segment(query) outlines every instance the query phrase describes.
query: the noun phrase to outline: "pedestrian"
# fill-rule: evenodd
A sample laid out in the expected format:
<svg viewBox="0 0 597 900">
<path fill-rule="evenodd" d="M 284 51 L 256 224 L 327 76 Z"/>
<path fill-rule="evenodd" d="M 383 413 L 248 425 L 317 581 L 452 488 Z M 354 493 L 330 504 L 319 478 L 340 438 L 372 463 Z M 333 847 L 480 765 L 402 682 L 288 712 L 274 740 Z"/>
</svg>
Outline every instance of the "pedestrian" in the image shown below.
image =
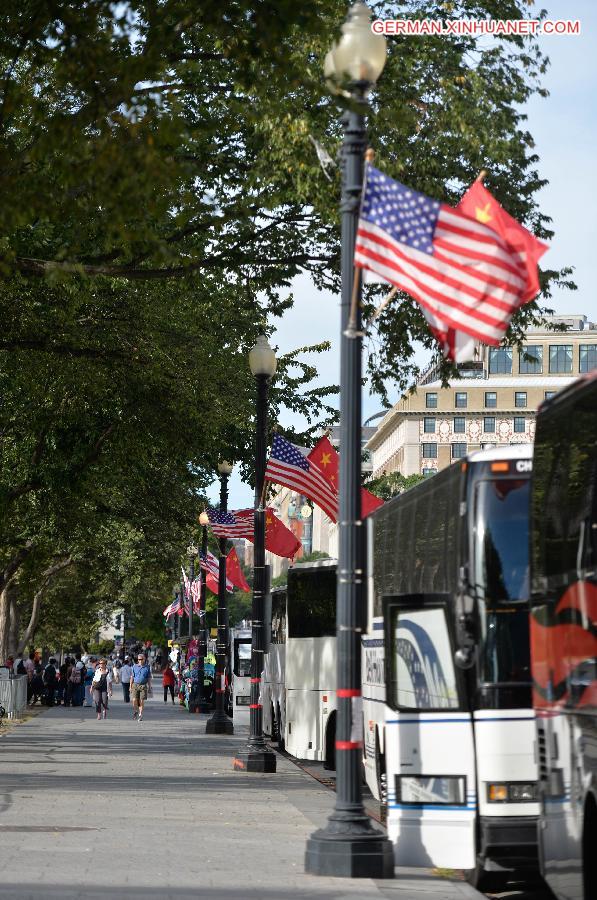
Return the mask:
<svg viewBox="0 0 597 900">
<path fill-rule="evenodd" d="M 55 658 L 51 657 L 43 673 L 43 681 L 45 689 L 45 702 L 47 706 L 54 706 L 54 699 L 57 683 L 57 675 L 56 662 Z"/>
<path fill-rule="evenodd" d="M 152 696 L 152 686 L 151 669 L 146 660 L 145 654 L 141 651 L 137 657 L 137 663 L 133 665 L 130 682 L 134 710 L 133 713 L 133 719 L 138 718 L 142 722 L 143 716 L 144 703 L 148 696 Z"/>
<path fill-rule="evenodd" d="M 174 691 L 175 679 L 174 672 L 169 661 L 162 675 L 164 696 L 164 702 L 167 702 L 167 696 L 169 690 L 172 700 L 173 705 L 174 703 Z"/>
<path fill-rule="evenodd" d="M 56 698 L 58 705 L 67 705 L 67 676 L 69 659 L 66 657 L 59 667 L 58 674 L 58 679 Z"/>
<path fill-rule="evenodd" d="M 114 660 L 111 670 L 111 673 L 113 684 L 120 684 L 121 682 L 120 671 L 121 665 L 119 660 Z M 130 675 L 129 678 L 130 681 Z"/>
<path fill-rule="evenodd" d="M 85 667 L 81 659 L 81 653 L 76 653 L 74 662 L 72 663 L 68 677 L 69 693 L 69 699 L 73 706 L 82 706 L 84 694 L 84 677 Z"/>
<path fill-rule="evenodd" d="M 120 675 L 123 691 L 124 703 L 130 703 L 130 686 L 132 673 L 132 669 L 128 655 L 120 669 Z"/>
<path fill-rule="evenodd" d="M 98 720 L 107 718 L 108 704 L 108 697 L 112 697 L 112 677 L 107 667 L 107 661 L 104 659 L 100 659 L 92 678 L 92 693 Z"/>
<path fill-rule="evenodd" d="M 87 708 L 92 706 L 92 685 L 95 669 L 95 657 L 90 657 L 84 668 L 84 704 Z"/>
<path fill-rule="evenodd" d="M 31 682 L 31 698 L 30 702 L 32 706 L 38 700 L 41 704 L 44 693 L 44 687 L 43 672 L 41 664 L 37 663 L 35 667 Z"/>
<path fill-rule="evenodd" d="M 35 668 L 35 651 L 31 651 L 28 656 L 24 663 L 28 677 L 30 680 L 33 676 Z"/>
</svg>

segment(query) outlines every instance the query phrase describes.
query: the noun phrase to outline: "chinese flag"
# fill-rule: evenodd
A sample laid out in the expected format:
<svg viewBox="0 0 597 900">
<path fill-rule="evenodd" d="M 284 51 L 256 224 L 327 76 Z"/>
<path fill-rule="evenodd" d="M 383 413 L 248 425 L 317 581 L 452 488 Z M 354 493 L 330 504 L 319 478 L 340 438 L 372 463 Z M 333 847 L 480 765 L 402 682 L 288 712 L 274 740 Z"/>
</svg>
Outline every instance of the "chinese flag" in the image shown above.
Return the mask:
<svg viewBox="0 0 597 900">
<path fill-rule="evenodd" d="M 535 236 L 508 214 L 481 182 L 477 181 L 469 188 L 460 201 L 457 208 L 466 215 L 494 230 L 522 258 L 526 271 L 526 283 L 521 300 L 523 304 L 534 298 L 539 291 L 539 283 L 537 265 L 540 258 L 550 248 L 547 244 L 539 240 Z"/>
<path fill-rule="evenodd" d="M 329 440 L 327 436 L 323 436 L 308 455 L 308 459 L 316 465 L 334 488 L 338 493 L 339 455 Z M 363 519 L 380 506 L 383 505 L 383 501 L 364 488 L 361 488 L 361 515 Z"/>
<path fill-rule="evenodd" d="M 210 572 L 206 572 L 206 587 L 211 591 L 217 596 L 219 592 L 219 587 L 218 580 Z"/>
<path fill-rule="evenodd" d="M 233 547 L 230 551 L 227 557 L 227 566 L 226 570 L 227 578 L 234 586 L 245 592 L 250 592 L 250 587 L 241 568 L 235 547 Z"/>
<path fill-rule="evenodd" d="M 265 511 L 266 527 L 265 544 L 266 549 L 277 555 L 291 558 L 295 556 L 298 551 L 301 547 L 301 542 L 275 515 L 273 509 L 267 508 Z"/>
</svg>

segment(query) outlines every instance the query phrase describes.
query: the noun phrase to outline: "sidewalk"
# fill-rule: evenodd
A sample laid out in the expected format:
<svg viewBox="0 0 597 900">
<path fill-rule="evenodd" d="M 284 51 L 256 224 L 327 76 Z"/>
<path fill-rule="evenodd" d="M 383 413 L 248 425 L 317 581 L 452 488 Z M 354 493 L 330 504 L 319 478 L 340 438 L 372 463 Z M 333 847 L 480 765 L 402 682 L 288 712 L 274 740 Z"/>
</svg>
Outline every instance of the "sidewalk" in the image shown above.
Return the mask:
<svg viewBox="0 0 597 900">
<path fill-rule="evenodd" d="M 238 773 L 231 767 L 235 749 L 246 740 L 246 727 L 232 737 L 204 735 L 206 716 L 199 717 L 162 701 L 160 690 L 148 704 L 143 723 L 134 723 L 117 687 L 108 720 L 97 722 L 93 708 L 52 708 L 0 738 L 0 898 L 16 900 L 116 900 L 134 898 L 153 900 L 306 900 L 312 898 L 379 900 L 457 900 L 482 897 L 467 884 L 434 878 L 416 870 L 398 870 L 395 880 L 317 878 L 304 873 L 305 842 L 314 829 L 325 824 L 335 795 L 280 755 L 276 775 Z"/>
</svg>

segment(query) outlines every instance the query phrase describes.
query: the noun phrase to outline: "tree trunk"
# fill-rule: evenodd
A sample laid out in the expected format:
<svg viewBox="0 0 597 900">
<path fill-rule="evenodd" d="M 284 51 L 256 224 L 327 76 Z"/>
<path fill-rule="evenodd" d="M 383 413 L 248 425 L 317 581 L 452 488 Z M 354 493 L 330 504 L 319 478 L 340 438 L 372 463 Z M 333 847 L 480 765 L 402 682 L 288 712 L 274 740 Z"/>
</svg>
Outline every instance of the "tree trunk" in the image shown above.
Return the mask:
<svg viewBox="0 0 597 900">
<path fill-rule="evenodd" d="M 52 564 L 42 574 L 41 582 L 40 586 L 34 595 L 32 609 L 29 622 L 18 644 L 16 652 L 21 655 L 28 644 L 32 641 L 38 625 L 39 615 L 43 597 L 53 577 L 73 563 L 73 559 L 69 556 Z"/>
<path fill-rule="evenodd" d="M 16 584 L 14 580 L 10 580 L 0 593 L 0 663 L 4 663 L 7 657 L 13 648 L 8 646 L 11 644 L 11 622 L 16 594 Z"/>
<path fill-rule="evenodd" d="M 17 649 L 20 619 L 17 603 L 18 589 L 18 583 L 15 578 L 11 583 L 8 593 L 9 599 L 9 612 L 8 635 L 8 653 L 15 658 Z"/>
</svg>

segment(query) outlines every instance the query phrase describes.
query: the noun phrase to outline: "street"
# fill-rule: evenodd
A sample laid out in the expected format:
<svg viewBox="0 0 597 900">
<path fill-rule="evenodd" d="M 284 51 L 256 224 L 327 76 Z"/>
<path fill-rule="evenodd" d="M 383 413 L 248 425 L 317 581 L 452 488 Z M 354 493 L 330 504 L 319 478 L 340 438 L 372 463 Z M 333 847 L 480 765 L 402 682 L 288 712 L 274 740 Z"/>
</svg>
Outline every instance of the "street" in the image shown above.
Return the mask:
<svg viewBox="0 0 597 900">
<path fill-rule="evenodd" d="M 389 882 L 304 875 L 304 843 L 315 828 L 325 824 L 333 803 L 333 793 L 279 754 L 276 775 L 248 775 L 232 770 L 233 753 L 245 740 L 246 729 L 232 737 L 204 735 L 206 721 L 162 701 L 159 688 L 148 704 L 142 724 L 132 720 L 132 708 L 125 705 L 117 688 L 106 721 L 97 721 L 94 709 L 54 707 L 12 730 L 0 739 L 0 830 L 3 850 L 0 897 L 13 900 L 70 900 L 106 898 L 238 898 L 294 898 L 408 898 L 415 889 L 422 900 L 453 900 L 480 896 L 465 884 L 431 878 L 425 873 L 412 870 Z"/>
</svg>

